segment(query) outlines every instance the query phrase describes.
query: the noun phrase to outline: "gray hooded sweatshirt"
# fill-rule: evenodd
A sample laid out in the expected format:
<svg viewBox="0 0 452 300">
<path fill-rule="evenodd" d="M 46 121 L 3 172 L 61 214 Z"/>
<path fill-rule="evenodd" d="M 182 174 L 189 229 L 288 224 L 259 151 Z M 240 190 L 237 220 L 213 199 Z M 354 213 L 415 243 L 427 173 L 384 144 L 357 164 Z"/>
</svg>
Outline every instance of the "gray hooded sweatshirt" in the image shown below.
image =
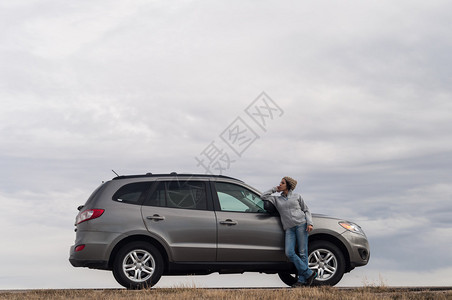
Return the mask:
<svg viewBox="0 0 452 300">
<path fill-rule="evenodd" d="M 261 198 L 270 202 L 275 206 L 279 213 L 284 231 L 295 226 L 306 223 L 313 226 L 312 217 L 308 207 L 305 203 L 301 195 L 292 192 L 292 190 L 289 191 L 287 197 L 283 196 L 282 193 L 278 196 L 272 196 L 272 194 L 277 192 L 277 188 L 273 188 L 263 194 Z"/>
</svg>

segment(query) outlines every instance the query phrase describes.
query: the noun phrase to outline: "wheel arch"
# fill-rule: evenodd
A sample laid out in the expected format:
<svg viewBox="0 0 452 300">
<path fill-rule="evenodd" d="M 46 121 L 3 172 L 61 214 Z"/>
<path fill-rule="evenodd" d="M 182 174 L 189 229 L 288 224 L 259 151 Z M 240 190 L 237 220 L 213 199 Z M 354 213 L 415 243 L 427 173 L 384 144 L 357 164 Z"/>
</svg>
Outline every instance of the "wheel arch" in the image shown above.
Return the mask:
<svg viewBox="0 0 452 300">
<path fill-rule="evenodd" d="M 129 236 L 123 239 L 117 243 L 111 252 L 108 263 L 109 270 L 113 268 L 113 264 L 117 255 L 119 251 L 123 246 L 132 242 L 146 242 L 151 244 L 157 248 L 162 256 L 164 265 L 164 274 L 168 269 L 169 261 L 169 257 L 167 252 L 164 246 L 157 240 L 149 236 L 145 235 L 139 235 L 135 235 Z"/>
<path fill-rule="evenodd" d="M 344 243 L 338 238 L 332 235 L 323 233 L 322 233 L 310 236 L 309 237 L 309 241 L 308 245 L 316 241 L 326 241 L 331 243 L 338 247 L 339 249 L 342 253 L 344 257 L 345 261 L 345 271 L 346 273 L 351 271 L 354 267 L 351 267 L 350 259 L 350 255 L 348 250 Z"/>
</svg>

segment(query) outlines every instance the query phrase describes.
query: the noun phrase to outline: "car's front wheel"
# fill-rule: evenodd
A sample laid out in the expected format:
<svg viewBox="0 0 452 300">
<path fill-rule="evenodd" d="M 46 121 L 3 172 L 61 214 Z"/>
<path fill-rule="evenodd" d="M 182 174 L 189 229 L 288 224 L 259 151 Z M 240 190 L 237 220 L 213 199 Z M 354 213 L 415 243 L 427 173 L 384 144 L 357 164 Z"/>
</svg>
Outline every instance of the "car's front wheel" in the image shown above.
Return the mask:
<svg viewBox="0 0 452 300">
<path fill-rule="evenodd" d="M 317 271 L 318 275 L 315 281 L 315 285 L 328 285 L 333 286 L 337 284 L 342 278 L 345 271 L 345 261 L 344 256 L 341 250 L 336 246 L 330 242 L 324 241 L 319 240 L 312 243 L 309 248 L 309 256 L 308 260 L 310 269 Z"/>
<path fill-rule="evenodd" d="M 297 275 L 296 273 L 284 272 L 279 272 L 278 275 L 283 282 L 287 285 L 290 286 L 294 285 L 297 281 Z"/>
<path fill-rule="evenodd" d="M 118 283 L 129 289 L 139 289 L 151 287 L 158 282 L 163 272 L 163 260 L 161 254 L 153 245 L 143 242 L 133 242 L 122 247 L 119 251 L 115 259 L 113 269 L 113 274 Z"/>
<path fill-rule="evenodd" d="M 339 248 L 330 242 L 321 240 L 312 242 L 309 246 L 309 253 L 308 260 L 310 269 L 318 272 L 318 276 L 314 282 L 314 285 L 328 285 L 333 286 L 339 282 L 343 276 L 345 269 L 345 261 L 344 256 Z M 281 280 L 287 285 L 291 286 L 296 283 L 298 278 L 296 272 L 280 272 L 278 274 Z"/>
</svg>

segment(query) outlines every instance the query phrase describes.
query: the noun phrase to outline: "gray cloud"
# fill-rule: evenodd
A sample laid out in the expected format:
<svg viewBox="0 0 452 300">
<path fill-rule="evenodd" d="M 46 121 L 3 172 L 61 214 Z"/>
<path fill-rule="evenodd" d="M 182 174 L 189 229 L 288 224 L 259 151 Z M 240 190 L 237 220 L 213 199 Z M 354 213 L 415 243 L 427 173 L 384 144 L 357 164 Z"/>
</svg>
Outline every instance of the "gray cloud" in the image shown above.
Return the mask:
<svg viewBox="0 0 452 300">
<path fill-rule="evenodd" d="M 304 3 L 264 1 L 257 6 L 252 1 L 211 3 L 204 1 L 174 2 L 124 2 L 66 3 L 52 1 L 2 4 L 0 61 L 2 68 L 0 75 L 0 170 L 1 224 L 12 243 L 0 250 L 1 258 L 19 251 L 40 268 L 47 263 L 46 273 L 67 274 L 52 287 L 69 287 L 81 272 L 86 280 L 78 279 L 78 286 L 89 286 L 99 278 L 99 285 L 117 286 L 106 276 L 68 267 L 66 255 L 74 236 L 72 230 L 76 209 L 102 181 L 114 177 L 111 168 L 122 174 L 153 172 L 203 172 L 194 159 L 214 140 L 230 152 L 218 136 L 240 115 L 254 127 L 243 111 L 264 89 L 284 111 L 284 115 L 272 121 L 265 132 L 256 127 L 259 137 L 241 157 L 231 155 L 235 161 L 227 172 L 262 190 L 275 186 L 282 176 L 289 175 L 301 180 L 297 191 L 302 193 L 312 210 L 357 221 L 367 233 L 372 247 L 371 264 L 346 276 L 346 284 L 361 285 L 365 278 L 373 280 L 382 274 L 392 281 L 386 284 L 436 284 L 412 275 L 425 270 L 441 276 L 449 267 L 451 240 L 451 174 L 452 125 L 450 40 L 448 32 L 450 4 L 446 1 L 414 1 L 366 3 L 357 1 Z M 4 261 L 0 278 L 11 278 L 16 282 L 30 282 Z M 47 242 L 38 257 L 27 249 L 41 240 Z M 1 288 L 24 288 L 10 279 Z M 58 249 L 62 254 L 50 265 L 52 249 Z M 39 229 L 34 237 L 28 234 L 35 228 Z"/>
</svg>

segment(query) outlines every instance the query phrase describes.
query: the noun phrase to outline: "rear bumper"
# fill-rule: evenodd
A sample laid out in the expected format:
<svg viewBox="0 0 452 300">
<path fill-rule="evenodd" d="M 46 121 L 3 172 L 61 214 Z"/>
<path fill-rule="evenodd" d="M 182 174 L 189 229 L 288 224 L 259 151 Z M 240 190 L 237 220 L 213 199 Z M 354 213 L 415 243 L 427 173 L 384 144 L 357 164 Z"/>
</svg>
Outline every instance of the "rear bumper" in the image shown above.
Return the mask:
<svg viewBox="0 0 452 300">
<path fill-rule="evenodd" d="M 82 260 L 72 259 L 70 258 L 69 260 L 72 266 L 77 267 L 85 267 L 93 269 L 107 270 L 111 269 L 108 266 L 108 261 L 94 261 Z"/>
<path fill-rule="evenodd" d="M 73 267 L 86 267 L 94 269 L 109 269 L 109 262 L 112 243 L 120 234 L 116 233 L 111 233 L 91 231 L 77 231 L 77 234 L 75 244 L 70 247 L 69 261 Z M 81 245 L 85 245 L 82 251 L 75 251 L 75 248 Z"/>
<path fill-rule="evenodd" d="M 96 259 L 91 259 L 87 258 L 87 256 L 89 257 L 89 249 L 94 247 L 91 246 L 93 245 L 87 245 L 84 250 L 75 253 L 75 249 L 76 245 L 72 245 L 70 249 L 70 254 L 69 261 L 73 267 L 86 267 L 94 269 L 109 269 L 108 266 L 108 260 Z M 81 253 L 83 252 L 87 249 L 88 247 L 88 252 L 87 250 L 85 253 Z"/>
</svg>

